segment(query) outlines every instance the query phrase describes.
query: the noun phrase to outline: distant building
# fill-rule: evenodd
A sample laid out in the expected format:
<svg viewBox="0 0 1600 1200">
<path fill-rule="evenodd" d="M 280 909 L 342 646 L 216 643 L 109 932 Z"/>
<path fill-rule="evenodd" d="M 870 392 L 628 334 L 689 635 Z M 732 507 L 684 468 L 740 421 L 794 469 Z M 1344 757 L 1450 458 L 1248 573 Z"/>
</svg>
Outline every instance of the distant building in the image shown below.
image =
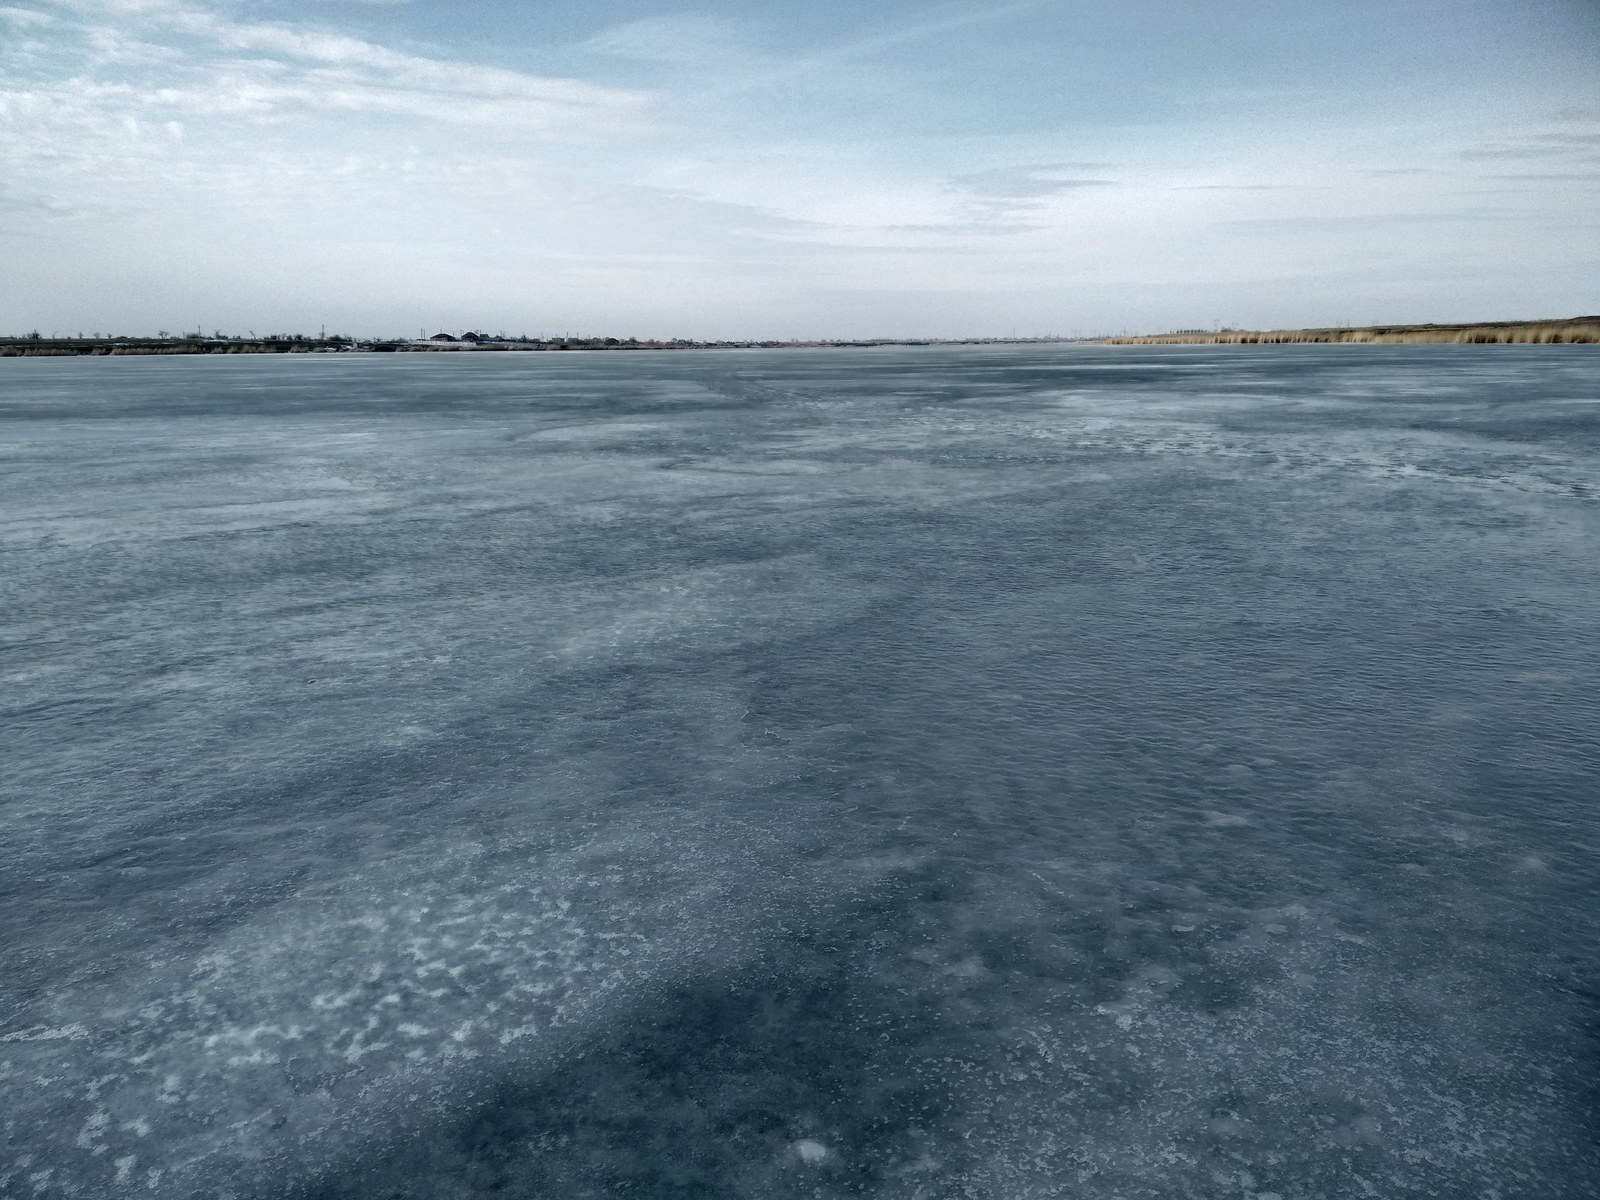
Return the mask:
<svg viewBox="0 0 1600 1200">
<path fill-rule="evenodd" d="M 451 335 L 442 332 L 432 336 L 429 340 L 435 342 L 445 342 L 452 343 L 457 341 L 458 339 Z"/>
<path fill-rule="evenodd" d="M 461 336 L 460 341 L 465 342 L 471 342 L 475 343 L 484 339 L 475 332 L 468 331 Z"/>
</svg>

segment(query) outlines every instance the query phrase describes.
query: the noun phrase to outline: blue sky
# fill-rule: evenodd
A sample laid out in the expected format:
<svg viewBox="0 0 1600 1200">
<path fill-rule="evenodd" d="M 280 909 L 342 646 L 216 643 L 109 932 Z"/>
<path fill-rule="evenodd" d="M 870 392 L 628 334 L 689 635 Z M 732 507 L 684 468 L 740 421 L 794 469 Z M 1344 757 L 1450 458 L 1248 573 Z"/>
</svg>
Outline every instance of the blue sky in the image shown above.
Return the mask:
<svg viewBox="0 0 1600 1200">
<path fill-rule="evenodd" d="M 693 337 L 941 336 L 1565 315 L 1600 311 L 1600 9 L 1592 0 L 1122 2 L 692 4 L 149 0 L 0 0 L 0 330 L 337 329 L 365 333 L 450 329 Z"/>
</svg>

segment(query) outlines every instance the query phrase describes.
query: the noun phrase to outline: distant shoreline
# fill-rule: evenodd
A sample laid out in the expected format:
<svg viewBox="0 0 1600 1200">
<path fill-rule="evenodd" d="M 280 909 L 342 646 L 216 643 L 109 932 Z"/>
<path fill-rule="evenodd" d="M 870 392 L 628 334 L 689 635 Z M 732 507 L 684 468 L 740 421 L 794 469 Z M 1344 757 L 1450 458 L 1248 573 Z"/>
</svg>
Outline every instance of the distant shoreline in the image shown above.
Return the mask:
<svg viewBox="0 0 1600 1200">
<path fill-rule="evenodd" d="M 340 337 L 238 338 L 223 337 L 133 338 L 88 338 L 0 337 L 0 357 L 45 357 L 350 353 L 470 353 L 503 352 L 540 353 L 579 351 L 668 351 L 726 349 L 866 348 L 892 346 L 1021 345 L 1072 343 L 1098 344 L 1103 339 L 1029 338 L 915 339 L 692 341 L 625 341 L 612 338 L 544 340 L 478 337 L 471 339 L 423 340 L 357 339 Z"/>
<path fill-rule="evenodd" d="M 1133 345 L 1272 344 L 1303 343 L 1416 344 L 1555 344 L 1600 342 L 1600 315 L 1552 320 L 1458 324 L 1390 325 L 1262 331 L 1227 329 L 1215 331 L 1184 331 L 1155 335 L 1123 336 L 1104 339 L 1106 344 Z"/>
<path fill-rule="evenodd" d="M 1082 337 L 927 339 L 647 341 L 600 338 L 531 339 L 470 335 L 466 338 L 388 339 L 290 336 L 266 338 L 216 336 L 48 338 L 37 335 L 0 338 L 0 357 L 46 357 L 352 353 L 437 353 L 726 350 L 731 349 L 831 349 L 900 347 L 1065 344 L 1114 346 L 1278 344 L 1600 344 L 1600 315 L 1551 320 L 1264 330 L 1183 330 L 1158 334 Z"/>
</svg>

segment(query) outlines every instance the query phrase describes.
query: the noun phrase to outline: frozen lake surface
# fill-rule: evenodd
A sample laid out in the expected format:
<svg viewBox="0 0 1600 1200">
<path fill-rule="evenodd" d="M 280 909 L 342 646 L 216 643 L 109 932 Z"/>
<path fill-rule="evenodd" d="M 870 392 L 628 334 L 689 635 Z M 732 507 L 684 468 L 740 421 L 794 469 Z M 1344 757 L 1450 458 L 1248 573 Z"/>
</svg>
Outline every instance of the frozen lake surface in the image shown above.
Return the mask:
<svg viewBox="0 0 1600 1200">
<path fill-rule="evenodd" d="M 919 1197 L 1289 1200 L 1411 1196 L 1559 1200 L 1600 1195 L 1600 359 L 1590 347 L 985 348 L 791 352 L 12 360 L 0 365 L 0 694 L 5 724 L 0 852 L 0 1195 L 34 1198 Z"/>
</svg>

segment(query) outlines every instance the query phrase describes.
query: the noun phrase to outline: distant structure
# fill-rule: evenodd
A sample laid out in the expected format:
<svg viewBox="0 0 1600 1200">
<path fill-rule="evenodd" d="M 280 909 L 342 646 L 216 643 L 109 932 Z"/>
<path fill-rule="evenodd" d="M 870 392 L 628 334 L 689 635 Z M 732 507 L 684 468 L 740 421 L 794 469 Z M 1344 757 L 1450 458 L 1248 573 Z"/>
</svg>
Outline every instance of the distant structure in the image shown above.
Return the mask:
<svg viewBox="0 0 1600 1200">
<path fill-rule="evenodd" d="M 459 340 L 452 335 L 442 332 L 432 336 L 428 340 L 433 342 L 444 343 L 453 343 Z"/>
<path fill-rule="evenodd" d="M 476 343 L 484 339 L 478 334 L 474 332 L 468 331 L 461 336 L 459 340 L 463 342 L 467 342 Z"/>
</svg>

